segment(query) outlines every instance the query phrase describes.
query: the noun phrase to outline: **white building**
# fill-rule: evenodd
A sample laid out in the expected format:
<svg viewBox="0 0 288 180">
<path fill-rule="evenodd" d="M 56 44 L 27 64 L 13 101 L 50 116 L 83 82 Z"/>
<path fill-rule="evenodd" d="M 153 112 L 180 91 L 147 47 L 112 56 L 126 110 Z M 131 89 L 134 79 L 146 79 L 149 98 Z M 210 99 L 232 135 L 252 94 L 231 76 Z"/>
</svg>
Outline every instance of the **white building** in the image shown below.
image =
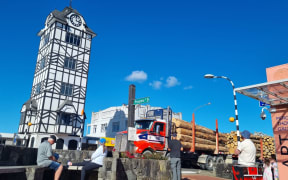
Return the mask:
<svg viewBox="0 0 288 180">
<path fill-rule="evenodd" d="M 87 136 L 98 137 L 115 137 L 117 133 L 118 132 L 127 130 L 128 116 L 128 107 L 127 105 L 123 105 L 121 106 L 111 107 L 101 111 L 97 112 L 92 112 L 91 124 L 87 124 L 86 134 Z M 143 118 L 145 118 L 147 110 L 161 109 L 161 107 L 151 107 L 148 105 L 145 106 L 141 105 L 136 105 L 135 108 L 135 120 Z M 182 113 L 173 113 L 173 117 L 180 119 L 182 119 Z"/>
<path fill-rule="evenodd" d="M 23 104 L 21 111 L 21 117 L 18 130 L 18 134 L 27 134 L 29 141 L 28 147 L 38 147 L 41 142 L 49 137 L 50 133 L 56 135 L 58 139 L 55 148 L 60 149 L 76 149 L 79 145 L 79 140 L 83 133 L 85 118 L 85 114 L 83 115 L 85 104 L 91 45 L 92 38 L 96 35 L 87 25 L 84 19 L 78 11 L 70 7 L 66 7 L 61 11 L 55 10 L 50 13 L 46 19 L 45 26 L 37 35 L 41 37 L 31 93 L 29 100 Z"/>
</svg>

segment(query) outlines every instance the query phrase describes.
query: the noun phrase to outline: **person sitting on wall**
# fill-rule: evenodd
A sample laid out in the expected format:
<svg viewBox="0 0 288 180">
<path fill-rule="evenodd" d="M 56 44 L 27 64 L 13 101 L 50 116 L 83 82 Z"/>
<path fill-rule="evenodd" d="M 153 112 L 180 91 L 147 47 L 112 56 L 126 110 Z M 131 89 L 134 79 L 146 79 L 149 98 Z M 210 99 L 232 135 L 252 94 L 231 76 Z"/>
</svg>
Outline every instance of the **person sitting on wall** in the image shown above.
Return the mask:
<svg viewBox="0 0 288 180">
<path fill-rule="evenodd" d="M 81 180 L 84 180 L 87 171 L 90 171 L 97 168 L 102 167 L 103 163 L 103 158 L 107 156 L 107 149 L 105 145 L 106 140 L 103 138 L 101 139 L 100 140 L 100 145 L 92 155 L 90 161 L 85 161 L 78 163 L 73 163 L 69 161 L 68 161 L 67 165 L 70 166 L 83 166 L 82 170 L 81 171 Z"/>
<path fill-rule="evenodd" d="M 253 166 L 255 165 L 256 153 L 256 149 L 254 144 L 250 138 L 250 132 L 246 130 L 245 129 L 242 133 L 241 131 L 241 136 L 243 140 L 241 143 L 240 141 L 240 143 L 235 151 L 235 154 L 238 155 L 238 164 L 246 166 Z"/>
<path fill-rule="evenodd" d="M 56 137 L 53 135 L 51 135 L 47 140 L 41 143 L 38 149 L 37 156 L 37 165 L 41 167 L 49 167 L 49 168 L 54 170 L 55 171 L 54 180 L 59 180 L 60 177 L 63 169 L 63 167 L 57 160 L 59 157 L 59 155 L 55 153 L 54 155 L 52 151 L 52 146 L 56 141 Z"/>
</svg>

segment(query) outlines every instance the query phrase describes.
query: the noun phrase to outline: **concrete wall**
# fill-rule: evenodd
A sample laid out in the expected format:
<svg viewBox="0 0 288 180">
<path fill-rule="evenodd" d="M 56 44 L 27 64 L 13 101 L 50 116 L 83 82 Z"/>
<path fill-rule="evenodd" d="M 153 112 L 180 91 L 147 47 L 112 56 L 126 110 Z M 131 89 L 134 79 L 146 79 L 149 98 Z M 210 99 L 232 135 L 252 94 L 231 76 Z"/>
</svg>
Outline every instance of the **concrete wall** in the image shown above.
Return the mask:
<svg viewBox="0 0 288 180">
<path fill-rule="evenodd" d="M 98 176 L 98 180 L 170 180 L 172 176 L 172 172 L 170 166 L 170 161 L 166 160 L 143 159 L 138 159 L 118 158 L 105 158 L 104 163 L 102 168 L 99 168 Z"/>
<path fill-rule="evenodd" d="M 36 165 L 37 157 L 37 153 L 38 149 L 34 148 L 29 148 L 13 146 L 8 146 L 0 145 L 0 166 L 13 166 Z M 89 159 L 94 151 L 87 151 L 67 150 L 52 150 L 57 153 L 58 153 L 60 157 L 59 160 L 64 166 L 67 162 L 69 160 L 73 162 L 81 162 L 85 159 Z"/>
</svg>

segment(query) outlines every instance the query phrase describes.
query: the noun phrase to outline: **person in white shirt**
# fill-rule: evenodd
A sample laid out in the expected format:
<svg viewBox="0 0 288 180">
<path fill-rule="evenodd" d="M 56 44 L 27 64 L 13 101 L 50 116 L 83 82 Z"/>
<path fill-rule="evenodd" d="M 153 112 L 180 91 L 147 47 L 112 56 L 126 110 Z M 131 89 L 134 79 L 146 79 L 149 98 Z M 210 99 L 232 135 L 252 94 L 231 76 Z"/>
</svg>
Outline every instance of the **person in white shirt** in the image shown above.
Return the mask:
<svg viewBox="0 0 288 180">
<path fill-rule="evenodd" d="M 106 140 L 103 138 L 101 139 L 100 140 L 100 145 L 92 155 L 90 161 L 84 161 L 80 163 L 76 163 L 68 162 L 67 165 L 70 166 L 83 166 L 82 170 L 81 171 L 81 180 L 84 180 L 85 178 L 86 172 L 92 170 L 96 168 L 102 167 L 103 163 L 103 158 L 107 156 L 107 147 L 106 149 L 105 144 Z"/>
<path fill-rule="evenodd" d="M 240 143 L 235 151 L 235 154 L 238 155 L 238 164 L 246 166 L 254 166 L 256 161 L 256 149 L 254 144 L 250 138 L 250 132 L 246 130 L 245 129 L 242 133 L 241 131 L 241 136 L 243 140 L 241 143 L 240 141 Z"/>
</svg>

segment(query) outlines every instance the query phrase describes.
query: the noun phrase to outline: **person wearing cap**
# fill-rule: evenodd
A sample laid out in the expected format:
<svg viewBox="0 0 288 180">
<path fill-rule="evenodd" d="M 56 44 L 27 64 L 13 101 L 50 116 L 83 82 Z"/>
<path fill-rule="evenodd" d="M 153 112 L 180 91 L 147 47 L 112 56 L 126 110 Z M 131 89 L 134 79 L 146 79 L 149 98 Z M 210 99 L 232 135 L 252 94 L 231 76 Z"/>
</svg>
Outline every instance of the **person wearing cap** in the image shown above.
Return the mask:
<svg viewBox="0 0 288 180">
<path fill-rule="evenodd" d="M 102 167 L 103 163 L 103 158 L 107 156 L 107 148 L 105 147 L 106 139 L 102 138 L 100 140 L 100 145 L 92 155 L 90 161 L 85 161 L 78 163 L 73 163 L 69 161 L 68 161 L 67 165 L 70 166 L 83 166 L 82 170 L 81 171 L 81 180 L 84 180 L 87 171 L 90 171 L 96 168 Z"/>
<path fill-rule="evenodd" d="M 180 155 L 181 157 L 181 152 L 183 149 L 182 145 L 178 139 L 177 141 L 177 134 L 175 133 L 173 134 L 172 135 L 172 141 L 171 139 L 168 143 L 168 151 L 170 151 L 170 160 L 171 166 L 173 177 L 172 179 L 175 180 L 181 180 L 181 162 Z"/>
<path fill-rule="evenodd" d="M 256 153 L 256 149 L 254 144 L 250 138 L 250 132 L 246 130 L 245 129 L 242 133 L 241 131 L 241 136 L 243 140 L 244 141 L 240 142 L 240 143 L 235 151 L 235 154 L 238 155 L 238 164 L 246 166 L 253 166 L 255 165 Z"/>
<path fill-rule="evenodd" d="M 53 135 L 51 135 L 47 140 L 41 143 L 38 149 L 37 156 L 37 165 L 41 167 L 49 167 L 49 168 L 54 170 L 55 171 L 54 180 L 59 180 L 60 177 L 63 169 L 63 166 L 58 162 L 57 161 L 58 158 L 56 158 L 52 151 L 52 146 L 56 141 L 56 137 Z"/>
</svg>

